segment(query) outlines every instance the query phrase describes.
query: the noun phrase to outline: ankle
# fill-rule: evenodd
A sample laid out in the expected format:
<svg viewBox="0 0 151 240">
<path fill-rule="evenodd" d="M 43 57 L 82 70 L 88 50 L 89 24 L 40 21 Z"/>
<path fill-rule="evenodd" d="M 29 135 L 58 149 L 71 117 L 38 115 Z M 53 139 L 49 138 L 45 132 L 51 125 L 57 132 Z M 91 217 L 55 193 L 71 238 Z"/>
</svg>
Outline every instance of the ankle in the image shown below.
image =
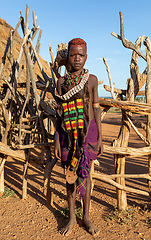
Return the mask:
<svg viewBox="0 0 151 240">
<path fill-rule="evenodd" d="M 84 215 L 83 218 L 84 222 L 87 221 L 89 221 L 90 220 L 89 215 Z"/>
<path fill-rule="evenodd" d="M 76 220 L 76 216 L 77 215 L 73 214 L 69 216 L 69 221 L 75 221 Z"/>
</svg>

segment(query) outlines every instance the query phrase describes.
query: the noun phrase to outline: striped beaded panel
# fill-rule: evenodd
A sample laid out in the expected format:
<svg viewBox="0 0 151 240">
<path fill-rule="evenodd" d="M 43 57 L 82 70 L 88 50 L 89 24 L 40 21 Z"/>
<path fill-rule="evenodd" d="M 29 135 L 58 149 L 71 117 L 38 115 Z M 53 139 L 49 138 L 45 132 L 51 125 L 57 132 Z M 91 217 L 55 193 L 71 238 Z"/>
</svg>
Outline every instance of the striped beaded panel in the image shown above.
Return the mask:
<svg viewBox="0 0 151 240">
<path fill-rule="evenodd" d="M 64 120 L 67 131 L 73 131 L 74 145 L 73 153 L 72 155 L 71 164 L 72 168 L 76 168 L 78 164 L 78 160 L 80 160 L 74 155 L 76 155 L 77 147 L 77 141 L 78 135 L 77 137 L 78 131 L 77 133 L 78 129 L 83 129 L 84 125 L 83 114 L 83 101 L 82 98 L 78 99 L 71 101 L 67 103 L 62 103 L 62 105 L 64 113 Z"/>
</svg>

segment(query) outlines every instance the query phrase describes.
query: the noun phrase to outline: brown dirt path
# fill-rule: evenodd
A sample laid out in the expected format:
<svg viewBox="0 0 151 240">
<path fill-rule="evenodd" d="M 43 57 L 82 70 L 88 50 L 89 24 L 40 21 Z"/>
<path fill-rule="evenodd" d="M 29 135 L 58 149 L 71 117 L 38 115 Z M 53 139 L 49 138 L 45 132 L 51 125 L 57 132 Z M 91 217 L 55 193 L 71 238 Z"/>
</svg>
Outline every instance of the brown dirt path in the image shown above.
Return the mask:
<svg viewBox="0 0 151 240">
<path fill-rule="evenodd" d="M 53 168 L 51 185 L 54 190 L 54 207 L 47 206 L 44 196 L 42 192 L 43 188 L 43 173 L 31 166 L 29 167 L 28 188 L 28 198 L 25 200 L 21 200 L 22 177 L 23 165 L 20 161 L 13 160 L 9 158 L 5 166 L 5 186 L 13 189 L 16 193 L 15 197 L 0 198 L 0 240 L 13 239 L 21 240 L 36 239 L 44 240 L 53 239 L 57 240 L 62 239 L 75 239 L 79 240 L 88 239 L 103 239 L 101 240 L 126 239 L 133 240 L 137 239 L 150 240 L 151 230 L 151 208 L 150 199 L 141 195 L 127 194 L 128 200 L 128 211 L 125 213 L 120 213 L 115 210 L 116 202 L 116 188 L 102 181 L 96 180 L 92 198 L 91 220 L 100 228 L 100 233 L 98 237 L 94 238 L 80 225 L 80 221 L 79 219 L 70 236 L 66 237 L 61 236 L 58 230 L 66 225 L 67 219 L 63 215 L 67 206 L 64 173 L 60 166 L 60 162 Z M 121 123 L 121 114 L 116 113 L 107 113 L 102 122 L 103 134 L 103 143 L 110 145 L 113 139 L 118 135 Z M 147 173 L 147 157 L 146 157 L 132 159 L 128 158 L 126 160 L 126 173 Z M 99 160 L 100 162 L 100 167 L 95 167 L 95 171 L 110 174 L 114 173 L 114 165 L 113 156 L 109 154 L 103 154 Z M 146 180 L 140 179 L 127 180 L 125 185 L 131 186 L 148 191 Z M 132 129 L 131 133 L 129 146 L 134 147 L 142 147 L 146 145 L 136 136 Z M 140 129 L 140 121 L 145 121 L 145 117 L 134 114 L 135 125 Z M 81 206 L 79 201 L 77 198 L 77 207 Z M 139 130 L 143 133 L 143 130 Z"/>
</svg>

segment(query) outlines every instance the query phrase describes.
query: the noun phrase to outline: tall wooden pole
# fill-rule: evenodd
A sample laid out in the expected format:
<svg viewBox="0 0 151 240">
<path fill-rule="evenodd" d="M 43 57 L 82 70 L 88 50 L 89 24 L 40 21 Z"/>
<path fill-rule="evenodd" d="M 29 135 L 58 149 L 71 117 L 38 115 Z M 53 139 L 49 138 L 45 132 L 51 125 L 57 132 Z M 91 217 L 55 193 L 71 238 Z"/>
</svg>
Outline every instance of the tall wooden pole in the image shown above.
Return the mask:
<svg viewBox="0 0 151 240">
<path fill-rule="evenodd" d="M 146 47 L 147 63 L 148 69 L 146 83 L 145 89 L 146 101 L 147 103 L 151 104 L 151 44 L 148 36 L 145 40 Z M 147 140 L 149 141 L 150 147 L 151 145 L 151 116 L 149 116 L 151 115 L 147 116 L 147 121 L 146 132 Z M 148 166 L 149 174 L 151 177 L 151 155 L 148 155 Z M 148 183 L 150 191 L 151 191 L 151 181 L 148 181 Z"/>
</svg>

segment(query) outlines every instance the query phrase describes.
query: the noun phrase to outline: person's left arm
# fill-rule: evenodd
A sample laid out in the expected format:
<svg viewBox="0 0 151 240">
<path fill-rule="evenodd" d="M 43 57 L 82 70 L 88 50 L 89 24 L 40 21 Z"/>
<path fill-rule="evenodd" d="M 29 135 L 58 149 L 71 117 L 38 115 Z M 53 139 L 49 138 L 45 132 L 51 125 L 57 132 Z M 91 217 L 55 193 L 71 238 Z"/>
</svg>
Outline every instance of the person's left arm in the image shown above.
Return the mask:
<svg viewBox="0 0 151 240">
<path fill-rule="evenodd" d="M 98 131 L 98 156 L 102 154 L 103 152 L 102 134 L 101 117 L 101 111 L 99 103 L 98 90 L 98 81 L 97 77 L 93 75 L 93 88 L 92 95 L 93 93 L 92 100 L 92 105 L 94 113 L 94 117 L 97 125 Z"/>
</svg>

